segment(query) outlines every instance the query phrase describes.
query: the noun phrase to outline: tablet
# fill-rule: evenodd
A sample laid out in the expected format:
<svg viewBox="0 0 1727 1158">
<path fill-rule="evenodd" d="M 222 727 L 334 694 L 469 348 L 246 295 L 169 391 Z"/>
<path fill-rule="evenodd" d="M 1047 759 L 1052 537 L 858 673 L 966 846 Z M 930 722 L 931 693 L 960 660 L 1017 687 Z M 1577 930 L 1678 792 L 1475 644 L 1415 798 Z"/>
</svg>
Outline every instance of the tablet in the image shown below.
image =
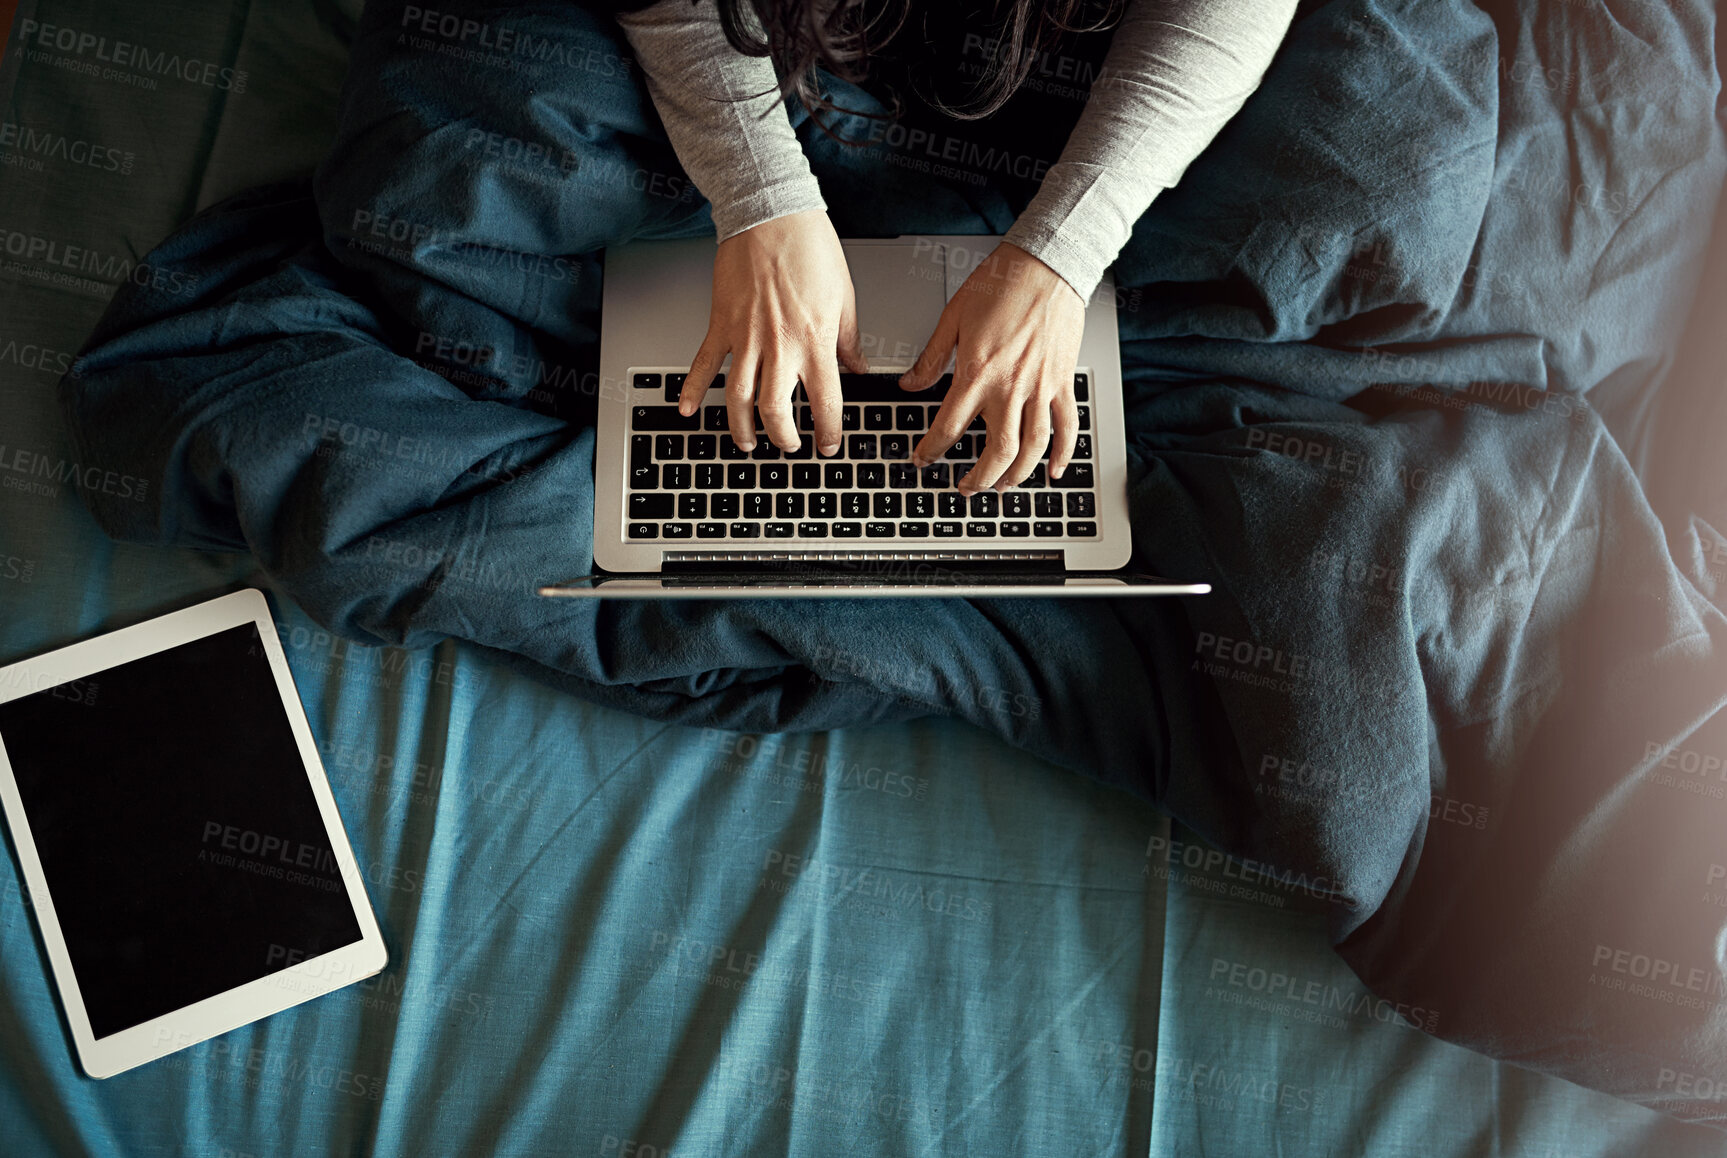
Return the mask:
<svg viewBox="0 0 1727 1158">
<path fill-rule="evenodd" d="M 0 801 L 80 1065 L 91 1077 L 105 1078 L 373 975 L 386 965 L 386 952 L 262 591 L 248 589 L 0 668 Z"/>
</svg>

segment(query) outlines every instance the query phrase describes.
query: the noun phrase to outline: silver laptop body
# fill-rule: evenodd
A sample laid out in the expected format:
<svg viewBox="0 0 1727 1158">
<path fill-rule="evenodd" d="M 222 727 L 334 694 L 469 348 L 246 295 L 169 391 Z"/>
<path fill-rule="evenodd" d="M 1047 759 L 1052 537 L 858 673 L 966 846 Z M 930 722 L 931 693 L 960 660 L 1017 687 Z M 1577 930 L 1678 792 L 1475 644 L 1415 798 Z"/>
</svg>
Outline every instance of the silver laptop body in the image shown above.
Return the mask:
<svg viewBox="0 0 1727 1158">
<path fill-rule="evenodd" d="M 541 588 L 547 595 L 740 595 L 1202 594 L 1210 587 L 1122 573 L 1131 553 L 1114 283 L 1107 274 L 1088 304 L 1076 378 L 1083 442 L 1062 480 L 1052 487 L 1043 466 L 1021 487 L 965 498 L 954 487 L 982 446 L 981 419 L 945 458 L 920 472 L 908 461 L 952 378 L 924 392 L 900 391 L 895 380 L 919 355 L 947 301 L 1000 240 L 989 236 L 909 236 L 842 241 L 855 289 L 861 342 L 872 375 L 841 374 L 846 420 L 840 455 L 816 456 L 805 407 L 800 407 L 801 449 L 788 457 L 759 433 L 754 452 L 741 451 L 726 432 L 723 387 L 709 388 L 703 408 L 685 419 L 675 409 L 682 376 L 708 329 L 715 244 L 711 239 L 636 242 L 609 250 L 605 258 L 596 449 L 594 556 L 601 575 Z"/>
</svg>

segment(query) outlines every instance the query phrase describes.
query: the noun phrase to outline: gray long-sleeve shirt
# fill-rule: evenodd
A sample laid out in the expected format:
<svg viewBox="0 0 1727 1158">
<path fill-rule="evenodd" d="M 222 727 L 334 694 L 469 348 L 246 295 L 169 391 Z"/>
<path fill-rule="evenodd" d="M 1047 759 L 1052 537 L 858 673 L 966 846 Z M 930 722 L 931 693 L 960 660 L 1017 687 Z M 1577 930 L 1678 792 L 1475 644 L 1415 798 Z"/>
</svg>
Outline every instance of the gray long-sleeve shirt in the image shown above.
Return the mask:
<svg viewBox="0 0 1727 1158">
<path fill-rule="evenodd" d="M 1040 259 L 1087 300 L 1156 195 L 1175 182 L 1257 87 L 1293 17 L 1296 0 L 1129 0 L 1087 102 L 1057 162 L 1049 168 L 1029 205 L 1004 238 Z M 782 103 L 772 61 L 739 53 L 726 40 L 712 0 L 661 0 L 644 9 L 617 17 L 643 68 L 652 98 L 684 169 L 711 204 L 718 241 L 790 213 L 827 208 L 787 116 L 768 112 Z"/>
</svg>

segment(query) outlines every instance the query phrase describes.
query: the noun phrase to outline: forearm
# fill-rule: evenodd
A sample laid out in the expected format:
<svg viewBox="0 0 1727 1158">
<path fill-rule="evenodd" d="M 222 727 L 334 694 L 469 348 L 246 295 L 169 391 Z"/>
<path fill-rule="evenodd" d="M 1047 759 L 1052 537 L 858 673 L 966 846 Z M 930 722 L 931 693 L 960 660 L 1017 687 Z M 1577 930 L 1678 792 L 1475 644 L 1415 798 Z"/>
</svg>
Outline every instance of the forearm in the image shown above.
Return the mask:
<svg viewBox="0 0 1727 1158">
<path fill-rule="evenodd" d="M 827 209 L 818 185 L 783 109 L 774 68 L 766 57 L 748 57 L 736 51 L 725 38 L 713 0 L 662 0 L 637 12 L 619 14 L 618 21 L 643 68 L 649 90 L 674 149 L 690 178 L 710 203 L 719 241 L 764 222 L 796 212 Z"/>
<path fill-rule="evenodd" d="M 1084 298 L 1088 298 L 1157 194 L 1174 184 L 1258 86 L 1292 19 L 1296 0 L 1132 0 L 1112 40 L 1086 106 L 1060 156 L 1025 211 L 1006 234 L 1006 239 L 1044 261 Z"/>
</svg>

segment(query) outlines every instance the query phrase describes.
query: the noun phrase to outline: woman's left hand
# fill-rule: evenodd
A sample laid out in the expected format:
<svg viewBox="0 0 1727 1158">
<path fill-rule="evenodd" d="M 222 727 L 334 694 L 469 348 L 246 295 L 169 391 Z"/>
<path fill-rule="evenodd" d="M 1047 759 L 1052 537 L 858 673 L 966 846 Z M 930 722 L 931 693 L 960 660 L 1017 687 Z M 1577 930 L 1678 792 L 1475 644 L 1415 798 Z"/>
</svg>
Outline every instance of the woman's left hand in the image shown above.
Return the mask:
<svg viewBox="0 0 1727 1158">
<path fill-rule="evenodd" d="M 957 350 L 953 382 L 928 432 L 913 450 L 913 460 L 920 468 L 940 458 L 981 412 L 988 437 L 975 465 L 957 485 L 964 494 L 1017 485 L 1032 474 L 1054 435 L 1049 474 L 1059 479 L 1075 448 L 1079 425 L 1073 385 L 1086 305 L 1073 288 L 1040 259 L 1005 241 L 977 266 L 943 309 L 932 337 L 914 365 L 899 381 L 906 391 L 926 389 L 939 379 L 950 355 Z"/>
</svg>

